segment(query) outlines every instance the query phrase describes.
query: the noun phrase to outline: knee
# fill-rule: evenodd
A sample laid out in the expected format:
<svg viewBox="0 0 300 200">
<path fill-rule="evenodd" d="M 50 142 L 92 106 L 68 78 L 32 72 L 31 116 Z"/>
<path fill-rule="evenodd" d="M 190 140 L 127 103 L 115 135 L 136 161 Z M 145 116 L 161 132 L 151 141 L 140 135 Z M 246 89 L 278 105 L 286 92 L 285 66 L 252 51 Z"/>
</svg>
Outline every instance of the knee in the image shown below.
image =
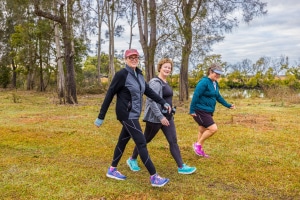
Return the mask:
<svg viewBox="0 0 300 200">
<path fill-rule="evenodd" d="M 214 126 L 209 127 L 210 132 L 213 134 L 217 132 L 218 131 L 218 127 L 216 125 L 212 125 Z"/>
<path fill-rule="evenodd" d="M 146 148 L 146 142 L 141 142 L 136 144 L 138 149 L 139 149 L 139 151 Z"/>
</svg>

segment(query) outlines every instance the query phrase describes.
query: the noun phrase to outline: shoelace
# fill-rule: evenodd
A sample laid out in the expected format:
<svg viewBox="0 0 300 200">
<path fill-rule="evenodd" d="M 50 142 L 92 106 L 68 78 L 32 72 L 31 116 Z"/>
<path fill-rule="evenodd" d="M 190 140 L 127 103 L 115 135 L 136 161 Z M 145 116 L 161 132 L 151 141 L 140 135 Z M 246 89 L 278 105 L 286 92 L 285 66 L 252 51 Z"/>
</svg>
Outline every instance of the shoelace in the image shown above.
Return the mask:
<svg viewBox="0 0 300 200">
<path fill-rule="evenodd" d="M 113 174 L 116 175 L 123 175 L 118 171 L 114 171 Z"/>
<path fill-rule="evenodd" d="M 157 174 L 154 178 L 154 182 L 157 183 L 161 182 L 163 179 L 163 178 L 158 175 Z"/>
</svg>

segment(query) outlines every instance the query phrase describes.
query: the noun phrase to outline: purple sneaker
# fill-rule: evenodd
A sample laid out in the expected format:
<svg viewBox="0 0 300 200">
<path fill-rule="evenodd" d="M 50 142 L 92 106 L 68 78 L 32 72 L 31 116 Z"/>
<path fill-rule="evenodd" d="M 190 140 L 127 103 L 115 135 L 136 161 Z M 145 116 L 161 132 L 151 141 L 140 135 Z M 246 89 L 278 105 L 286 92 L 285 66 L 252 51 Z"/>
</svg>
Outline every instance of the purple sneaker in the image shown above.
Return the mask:
<svg viewBox="0 0 300 200">
<path fill-rule="evenodd" d="M 125 180 L 126 178 L 126 176 L 122 174 L 118 171 L 117 172 L 117 168 L 112 168 L 111 170 L 109 166 L 106 176 L 110 178 L 112 178 L 118 180 Z"/>
<path fill-rule="evenodd" d="M 199 145 L 196 143 L 194 143 L 193 146 L 194 152 L 199 156 L 206 157 L 206 158 L 210 157 L 206 154 L 205 154 L 204 150 L 203 150 L 201 145 Z"/>
<path fill-rule="evenodd" d="M 150 177 L 150 179 L 151 185 L 155 187 L 162 187 L 169 182 L 169 179 L 167 178 L 163 178 L 161 177 L 157 174 L 156 174 Z"/>
</svg>

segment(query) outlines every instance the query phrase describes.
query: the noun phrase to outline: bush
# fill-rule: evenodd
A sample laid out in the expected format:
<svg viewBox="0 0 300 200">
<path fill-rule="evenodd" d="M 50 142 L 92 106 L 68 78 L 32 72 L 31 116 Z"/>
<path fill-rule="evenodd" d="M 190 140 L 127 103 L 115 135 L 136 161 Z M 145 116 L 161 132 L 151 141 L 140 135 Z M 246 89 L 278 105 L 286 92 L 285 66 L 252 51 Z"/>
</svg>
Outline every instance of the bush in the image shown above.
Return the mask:
<svg viewBox="0 0 300 200">
<path fill-rule="evenodd" d="M 274 101 L 283 101 L 291 103 L 300 103 L 300 98 L 299 91 L 290 87 L 277 85 L 278 86 L 264 87 L 262 89 L 266 97 L 271 99 Z"/>
</svg>

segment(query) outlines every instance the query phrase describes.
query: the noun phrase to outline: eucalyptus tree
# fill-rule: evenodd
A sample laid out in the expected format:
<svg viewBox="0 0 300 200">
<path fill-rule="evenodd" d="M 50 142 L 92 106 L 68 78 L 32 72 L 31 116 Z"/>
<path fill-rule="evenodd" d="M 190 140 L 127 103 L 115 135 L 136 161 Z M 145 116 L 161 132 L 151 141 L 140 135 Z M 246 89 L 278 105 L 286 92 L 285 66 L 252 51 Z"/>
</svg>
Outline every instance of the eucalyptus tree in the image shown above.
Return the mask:
<svg viewBox="0 0 300 200">
<path fill-rule="evenodd" d="M 267 4 L 262 2 L 259 0 L 243 0 L 239 1 L 217 0 L 189 0 L 185 1 L 179 0 L 163 0 L 161 5 L 164 9 L 162 13 L 159 22 L 160 35 L 169 35 L 164 43 L 171 42 L 172 50 L 176 51 L 180 51 L 181 56 L 180 77 L 179 98 L 180 102 L 189 99 L 188 90 L 188 70 L 190 59 L 190 55 L 194 52 L 198 52 L 199 58 L 202 58 L 205 54 L 211 50 L 211 45 L 224 39 L 224 33 L 231 31 L 233 27 L 237 27 L 240 20 L 248 23 L 255 17 L 263 15 L 267 12 L 265 9 Z"/>
<path fill-rule="evenodd" d="M 88 22 L 91 28 L 90 29 L 91 33 L 97 35 L 96 45 L 97 49 L 97 62 L 96 66 L 97 70 L 97 83 L 100 87 L 102 86 L 101 79 L 102 75 L 101 66 L 101 59 L 102 43 L 104 43 L 104 41 L 101 36 L 102 36 L 103 26 L 102 25 L 104 17 L 105 11 L 106 0 L 96 0 L 96 2 L 94 6 L 94 1 L 90 1 L 87 6 L 90 11 L 92 11 L 91 20 Z"/>
<path fill-rule="evenodd" d="M 234 64 L 230 65 L 231 70 L 235 71 L 239 71 L 242 74 L 246 76 L 249 75 L 247 76 L 253 75 L 253 64 L 251 60 L 249 59 L 245 59 L 240 62 L 238 62 Z"/>
<path fill-rule="evenodd" d="M 154 0 L 133 0 L 136 5 L 137 17 L 138 24 L 139 30 L 140 42 L 143 50 L 144 56 L 144 61 L 146 72 L 146 80 L 148 81 L 153 77 L 155 76 L 155 71 L 154 62 L 155 54 L 157 43 L 157 36 L 156 38 L 157 30 L 156 18 L 157 16 L 157 10 L 156 1 Z"/>
<path fill-rule="evenodd" d="M 104 18 L 104 22 L 105 22 L 108 28 L 108 29 L 105 34 L 109 41 L 109 47 L 108 52 L 110 60 L 109 66 L 109 78 L 113 77 L 115 73 L 114 61 L 115 55 L 115 44 L 114 37 L 120 37 L 123 32 L 124 32 L 124 28 L 123 25 L 119 24 L 118 23 L 120 19 L 124 17 L 126 8 L 127 4 L 126 6 L 127 1 L 125 0 L 109 0 L 105 1 L 105 11 L 106 17 Z"/>
<path fill-rule="evenodd" d="M 10 65 L 12 66 L 12 87 L 15 88 L 17 87 L 17 79 L 18 71 L 17 66 L 15 63 L 14 57 L 15 53 L 12 48 L 10 44 L 10 35 L 15 32 L 14 31 L 14 27 L 17 25 L 27 21 L 28 10 L 28 0 L 21 1 L 15 0 L 0 0 L 0 6 L 2 13 L 1 11 L 0 18 L 1 16 L 0 25 L 0 51 L 1 63 L 2 63 L 7 66 Z"/>
<path fill-rule="evenodd" d="M 260 73 L 260 74 L 264 74 L 268 69 L 270 66 L 271 62 L 271 58 L 270 57 L 262 56 L 264 57 L 260 57 L 253 65 L 253 73 L 254 75 Z"/>
<path fill-rule="evenodd" d="M 127 3 L 127 8 L 125 12 L 125 17 L 126 15 L 127 22 L 129 26 L 129 36 L 128 49 L 130 49 L 132 48 L 132 44 L 133 36 L 135 36 L 134 31 L 135 26 L 137 25 L 137 21 L 136 16 L 137 15 L 136 11 L 136 7 L 135 3 L 131 0 L 129 0 Z"/>
<path fill-rule="evenodd" d="M 25 81 L 27 90 L 31 90 L 35 87 L 37 80 L 37 76 L 39 79 L 39 83 L 38 87 L 40 91 L 45 91 L 46 86 L 44 80 L 44 70 L 48 64 L 49 59 L 49 55 L 51 44 L 51 35 L 49 35 L 51 32 L 51 28 L 48 21 L 43 20 L 39 19 L 37 22 L 35 21 L 25 23 L 15 26 L 15 32 L 10 35 L 10 45 L 12 49 L 12 57 L 14 60 L 14 65 L 23 68 L 24 73 L 27 77 L 27 80 Z"/>
<path fill-rule="evenodd" d="M 61 1 L 58 3 L 59 9 L 59 13 L 54 13 L 50 10 L 52 2 L 46 1 L 41 2 L 40 0 L 34 0 L 34 4 L 35 14 L 54 21 L 60 24 L 62 31 L 62 35 L 64 46 L 64 54 L 67 74 L 66 81 L 67 85 L 66 90 L 67 88 L 66 102 L 70 104 L 78 104 L 77 96 L 75 76 L 74 61 L 75 50 L 74 49 L 74 43 L 73 39 L 74 35 L 73 23 L 74 19 L 74 9 L 76 6 L 76 2 L 79 3 L 78 1 L 72 0 L 67 0 L 65 5 L 65 3 Z M 79 7 L 81 7 L 77 5 Z"/>
<path fill-rule="evenodd" d="M 294 76 L 298 81 L 299 83 L 300 79 L 300 65 L 299 63 L 297 64 L 296 62 L 296 64 L 288 68 L 287 73 L 285 74 L 289 74 Z M 300 89 L 299 87 L 298 89 Z"/>
<path fill-rule="evenodd" d="M 289 60 L 287 56 L 282 55 L 278 58 L 275 58 L 271 59 L 271 63 L 270 65 L 273 69 L 274 75 L 277 76 L 281 75 L 281 74 L 285 69 L 286 71 L 289 65 L 289 61 L 288 63 Z"/>
</svg>

